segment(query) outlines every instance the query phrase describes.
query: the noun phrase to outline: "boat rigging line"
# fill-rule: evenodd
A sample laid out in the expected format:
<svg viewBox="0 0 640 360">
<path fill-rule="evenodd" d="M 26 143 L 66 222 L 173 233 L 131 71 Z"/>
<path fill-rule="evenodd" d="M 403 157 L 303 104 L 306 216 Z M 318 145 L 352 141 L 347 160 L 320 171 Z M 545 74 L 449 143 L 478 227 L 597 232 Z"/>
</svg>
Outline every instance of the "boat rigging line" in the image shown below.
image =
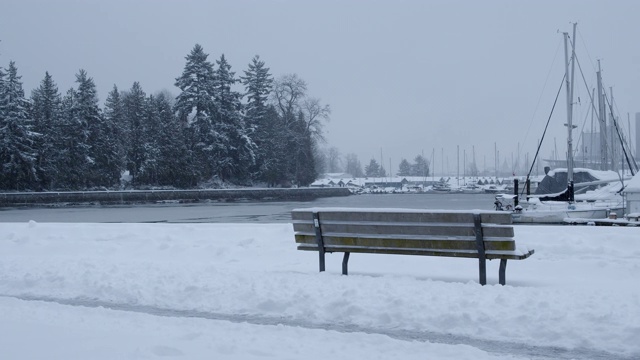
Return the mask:
<svg viewBox="0 0 640 360">
<path fill-rule="evenodd" d="M 614 116 L 612 112 L 612 121 L 620 142 L 622 146 L 621 147 L 626 160 L 629 167 L 630 172 L 631 170 L 631 175 L 634 176 L 638 169 L 637 170 L 637 165 L 635 166 L 636 170 L 635 172 L 626 150 L 624 145 L 625 143 L 619 128 L 618 123 L 615 116 Z M 610 107 L 611 108 L 612 108 L 608 98 L 605 93 L 605 98 Z"/>
<path fill-rule="evenodd" d="M 559 97 L 566 77 L 566 72 L 562 79 L 558 90 L 551 110 L 541 138 L 539 142 L 530 168 L 527 174 L 526 181 L 527 183 L 530 179 L 530 177 L 532 170 L 533 172 L 534 165 L 539 154 L 541 147 L 543 141 L 547 131 L 551 119 Z M 521 197 L 524 193 L 524 187 L 520 195 Z"/>
</svg>

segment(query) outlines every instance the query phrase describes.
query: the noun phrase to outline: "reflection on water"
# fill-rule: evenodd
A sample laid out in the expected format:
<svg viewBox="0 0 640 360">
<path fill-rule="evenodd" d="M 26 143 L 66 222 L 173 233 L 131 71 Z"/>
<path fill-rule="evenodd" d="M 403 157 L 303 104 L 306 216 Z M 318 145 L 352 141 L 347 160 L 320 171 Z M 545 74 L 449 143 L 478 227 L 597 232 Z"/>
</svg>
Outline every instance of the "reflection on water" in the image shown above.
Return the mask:
<svg viewBox="0 0 640 360">
<path fill-rule="evenodd" d="M 39 222 L 102 222 L 131 223 L 154 222 L 181 223 L 259 223 L 290 222 L 290 210 L 295 208 L 312 207 L 398 208 L 462 210 L 474 209 L 493 210 L 494 195 L 488 194 L 381 194 L 379 195 L 356 195 L 344 197 L 321 198 L 312 201 L 264 202 L 208 202 L 193 204 L 163 204 L 120 206 L 101 206 L 45 208 L 8 208 L 0 209 L 0 222 L 26 222 L 32 220 Z"/>
</svg>

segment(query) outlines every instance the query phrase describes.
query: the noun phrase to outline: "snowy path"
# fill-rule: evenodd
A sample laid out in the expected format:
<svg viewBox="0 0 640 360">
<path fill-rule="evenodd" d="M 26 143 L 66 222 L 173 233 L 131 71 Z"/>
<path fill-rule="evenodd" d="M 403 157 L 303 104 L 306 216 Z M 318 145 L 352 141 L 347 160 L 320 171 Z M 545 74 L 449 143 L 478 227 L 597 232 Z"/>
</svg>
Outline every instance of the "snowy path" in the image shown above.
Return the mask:
<svg viewBox="0 0 640 360">
<path fill-rule="evenodd" d="M 584 359 L 631 360 L 636 357 L 618 355 L 607 352 L 581 348 L 567 349 L 551 346 L 534 346 L 520 343 L 501 341 L 496 341 L 457 335 L 425 331 L 415 331 L 396 329 L 383 329 L 372 327 L 366 328 L 355 325 L 331 323 L 321 324 L 316 324 L 300 320 L 293 320 L 285 318 L 269 317 L 257 315 L 238 315 L 206 312 L 193 310 L 182 310 L 161 308 L 141 305 L 119 304 L 89 299 L 61 299 L 42 297 L 38 298 L 29 296 L 8 296 L 0 294 L 0 297 L 32 302 L 44 302 L 76 307 L 95 308 L 102 308 L 118 311 L 131 312 L 171 318 L 193 318 L 266 326 L 282 326 L 312 330 L 325 330 L 343 333 L 358 333 L 382 335 L 398 340 L 408 342 L 424 342 L 451 345 L 465 345 L 498 355 L 522 357 L 528 359 Z"/>
<path fill-rule="evenodd" d="M 513 356 L 496 356 L 465 345 L 456 346 L 413 341 L 403 341 L 379 334 L 345 333 L 322 329 L 309 329 L 280 325 L 261 325 L 187 317 L 157 316 L 139 312 L 62 305 L 51 303 L 0 298 L 0 313 L 3 321 L 0 325 L 0 358 L 5 359 L 42 359 L 53 360 L 84 359 L 103 360 L 124 359 L 165 359 L 169 358 L 246 360 L 271 358 L 276 359 L 376 359 L 383 360 L 401 357 L 407 360 L 423 360 L 426 354 L 432 358 L 450 360 L 466 359 L 470 360 L 523 359 Z"/>
</svg>

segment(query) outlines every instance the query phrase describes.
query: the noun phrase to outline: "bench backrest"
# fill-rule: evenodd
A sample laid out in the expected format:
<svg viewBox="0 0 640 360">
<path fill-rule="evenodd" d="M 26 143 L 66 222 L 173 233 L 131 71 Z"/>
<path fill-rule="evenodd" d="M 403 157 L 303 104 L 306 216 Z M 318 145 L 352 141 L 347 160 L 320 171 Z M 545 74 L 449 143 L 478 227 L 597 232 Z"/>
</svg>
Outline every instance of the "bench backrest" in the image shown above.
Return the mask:
<svg viewBox="0 0 640 360">
<path fill-rule="evenodd" d="M 478 225 L 481 229 L 481 238 L 488 258 L 499 257 L 494 255 L 515 251 L 514 232 L 511 215 L 505 212 L 485 211 L 437 211 L 402 209 L 360 209 L 338 208 L 310 208 L 292 210 L 292 217 L 296 241 L 300 250 L 318 250 L 318 234 L 314 225 L 314 212 L 319 220 L 319 231 L 326 252 L 355 252 L 450 256 L 459 257 L 478 257 L 478 246 L 477 239 Z M 475 217 L 481 221 L 477 224 Z"/>
</svg>

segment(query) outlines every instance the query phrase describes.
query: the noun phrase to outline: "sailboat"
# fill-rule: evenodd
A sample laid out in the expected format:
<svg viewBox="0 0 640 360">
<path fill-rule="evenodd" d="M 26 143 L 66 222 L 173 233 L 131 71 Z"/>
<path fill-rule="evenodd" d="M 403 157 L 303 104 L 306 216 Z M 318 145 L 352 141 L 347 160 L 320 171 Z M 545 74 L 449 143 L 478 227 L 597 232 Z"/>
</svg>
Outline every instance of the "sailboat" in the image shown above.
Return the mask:
<svg viewBox="0 0 640 360">
<path fill-rule="evenodd" d="M 622 215 L 624 208 L 623 196 L 618 191 L 621 187 L 620 183 L 616 184 L 618 179 L 613 178 L 604 181 L 596 176 L 590 176 L 597 181 L 579 182 L 580 188 L 584 192 L 576 195 L 575 172 L 573 154 L 573 141 L 572 132 L 575 127 L 572 122 L 573 88 L 573 83 L 575 64 L 575 41 L 572 41 L 572 47 L 570 60 L 568 47 L 569 35 L 564 31 L 565 63 L 565 70 L 564 81 L 566 88 L 567 124 L 567 169 L 557 169 L 552 176 L 557 173 L 566 173 L 566 189 L 555 193 L 542 195 L 532 195 L 528 194 L 526 199 L 520 203 L 518 193 L 518 183 L 515 183 L 514 195 L 504 194 L 497 195 L 494 203 L 496 210 L 512 210 L 513 223 L 556 223 L 571 222 L 571 219 L 601 219 L 610 217 L 613 213 Z M 589 190 L 588 186 L 594 186 L 614 181 L 612 185 L 605 186 L 596 190 Z M 573 23 L 573 40 L 575 37 L 577 24 Z M 585 172 L 589 173 L 589 169 L 579 169 L 581 173 Z M 528 187 L 529 175 L 527 177 L 527 189 Z M 568 71 L 571 63 L 571 73 Z"/>
</svg>

